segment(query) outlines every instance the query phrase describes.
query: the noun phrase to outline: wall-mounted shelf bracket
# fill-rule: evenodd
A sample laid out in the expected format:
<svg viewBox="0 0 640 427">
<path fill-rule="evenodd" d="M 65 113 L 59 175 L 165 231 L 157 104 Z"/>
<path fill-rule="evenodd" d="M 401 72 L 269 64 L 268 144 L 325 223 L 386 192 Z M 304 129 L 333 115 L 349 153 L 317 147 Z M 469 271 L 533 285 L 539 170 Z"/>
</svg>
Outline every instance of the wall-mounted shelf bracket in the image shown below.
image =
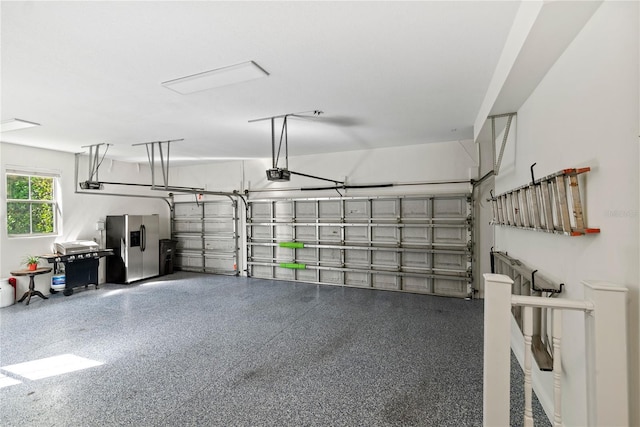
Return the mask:
<svg viewBox="0 0 640 427">
<path fill-rule="evenodd" d="M 513 112 L 514 113 L 509 113 L 490 116 L 487 118 L 491 120 L 492 139 L 493 169 L 495 177 L 499 174 L 499 172 L 506 145 L 510 131 L 512 120 L 517 113 Z M 496 119 L 505 117 L 507 118 L 507 120 L 499 153 L 499 154 L 496 160 Z"/>
</svg>

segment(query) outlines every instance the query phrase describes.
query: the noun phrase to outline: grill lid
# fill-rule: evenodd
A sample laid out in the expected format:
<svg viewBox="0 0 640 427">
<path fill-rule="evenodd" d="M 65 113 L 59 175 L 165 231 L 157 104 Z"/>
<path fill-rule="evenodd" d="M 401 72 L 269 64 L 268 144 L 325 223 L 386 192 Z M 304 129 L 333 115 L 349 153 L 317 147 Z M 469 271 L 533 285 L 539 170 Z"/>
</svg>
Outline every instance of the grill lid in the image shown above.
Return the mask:
<svg viewBox="0 0 640 427">
<path fill-rule="evenodd" d="M 90 241 L 72 241 L 66 242 L 55 243 L 56 252 L 63 255 L 82 253 L 88 252 L 95 251 L 99 250 L 99 246 L 96 242 Z"/>
</svg>

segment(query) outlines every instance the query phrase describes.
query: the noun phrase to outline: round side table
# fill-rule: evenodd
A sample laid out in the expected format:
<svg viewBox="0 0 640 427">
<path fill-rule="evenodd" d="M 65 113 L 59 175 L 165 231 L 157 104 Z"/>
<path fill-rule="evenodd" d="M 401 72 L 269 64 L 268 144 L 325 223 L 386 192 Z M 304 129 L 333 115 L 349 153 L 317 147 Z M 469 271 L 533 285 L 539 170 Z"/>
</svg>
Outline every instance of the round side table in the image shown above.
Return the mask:
<svg viewBox="0 0 640 427">
<path fill-rule="evenodd" d="M 21 302 L 27 298 L 26 305 L 30 305 L 29 304 L 32 294 L 38 296 L 44 299 L 49 299 L 45 296 L 39 291 L 35 290 L 34 276 L 48 273 L 52 271 L 52 267 L 40 267 L 34 270 L 22 269 L 23 270 L 10 271 L 10 274 L 16 276 L 29 276 L 29 288 L 18 302 Z"/>
</svg>

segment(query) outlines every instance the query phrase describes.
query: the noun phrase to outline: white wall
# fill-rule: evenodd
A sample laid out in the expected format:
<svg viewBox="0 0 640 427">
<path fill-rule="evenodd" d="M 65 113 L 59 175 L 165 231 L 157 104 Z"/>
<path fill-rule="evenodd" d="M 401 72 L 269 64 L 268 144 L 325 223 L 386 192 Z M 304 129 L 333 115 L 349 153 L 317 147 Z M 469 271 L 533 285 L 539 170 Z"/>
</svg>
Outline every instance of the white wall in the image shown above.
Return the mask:
<svg viewBox="0 0 640 427">
<path fill-rule="evenodd" d="M 536 161 L 536 175 L 540 177 L 564 168 L 588 166 L 592 169 L 580 183 L 587 192 L 583 201 L 589 226 L 602 228 L 601 235 L 571 237 L 506 228 L 496 228 L 496 247 L 538 269 L 550 278 L 566 284 L 564 298 L 582 298 L 581 280 L 589 279 L 604 280 L 629 287 L 629 338 L 631 425 L 640 425 L 639 336 L 639 209 L 638 139 L 639 131 L 639 45 L 639 2 L 605 2 L 559 59 L 518 112 L 517 138 L 511 152 L 513 167 L 504 168 L 496 179 L 496 194 L 530 182 L 529 166 Z M 566 425 L 586 425 L 584 410 L 586 404 L 583 347 L 584 333 L 579 314 L 565 317 L 563 360 L 564 378 L 569 382 L 563 393 L 563 408 Z"/>
<path fill-rule="evenodd" d="M 71 153 L 39 149 L 0 142 L 0 162 L 2 177 L 0 188 L 0 199 L 5 201 L 6 183 L 5 176 L 7 168 L 41 169 L 57 171 L 61 174 L 60 180 L 62 223 L 57 236 L 34 237 L 8 237 L 6 223 L 6 204 L 2 202 L 0 210 L 0 277 L 10 277 L 9 271 L 24 268 L 22 261 L 25 256 L 51 253 L 53 242 L 100 239 L 100 232 L 96 230 L 96 224 L 99 219 L 105 220 L 106 215 L 128 214 L 159 214 L 161 223 L 161 238 L 169 238 L 169 209 L 167 203 L 158 199 L 74 194 L 75 176 L 75 156 Z M 100 168 L 100 179 L 106 181 L 150 183 L 149 167 L 106 160 Z M 49 293 L 50 274 L 36 276 L 36 288 L 45 295 Z M 28 278 L 18 277 L 18 298 L 28 289 Z M 136 193 L 137 189 L 109 186 L 103 191 Z M 83 159 L 80 166 L 79 180 L 87 180 L 88 168 Z M 45 261 L 41 261 L 41 265 L 49 265 Z M 165 194 L 159 193 L 152 195 L 161 196 Z M 152 194 L 143 189 L 144 194 Z M 101 278 L 105 275 L 101 268 Z"/>
</svg>

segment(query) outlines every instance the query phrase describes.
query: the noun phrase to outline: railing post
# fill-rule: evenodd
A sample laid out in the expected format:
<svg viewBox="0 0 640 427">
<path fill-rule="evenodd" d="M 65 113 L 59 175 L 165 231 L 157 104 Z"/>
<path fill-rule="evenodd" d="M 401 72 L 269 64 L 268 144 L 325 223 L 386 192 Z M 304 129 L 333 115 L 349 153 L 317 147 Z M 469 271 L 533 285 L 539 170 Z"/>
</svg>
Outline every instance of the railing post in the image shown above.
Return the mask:
<svg viewBox="0 0 640 427">
<path fill-rule="evenodd" d="M 510 360 L 511 354 L 510 347 L 511 325 L 511 291 L 513 282 L 508 276 L 496 274 L 484 274 L 484 288 L 485 292 L 484 307 L 484 355 L 483 362 L 484 366 L 483 375 L 483 426 L 510 426 Z"/>
<path fill-rule="evenodd" d="M 594 306 L 594 311 L 585 315 L 585 322 L 587 365 L 587 396 L 588 426 L 629 426 L 629 393 L 627 375 L 627 288 L 598 281 L 583 281 L 585 295 L 585 299 L 592 302 Z"/>
</svg>

